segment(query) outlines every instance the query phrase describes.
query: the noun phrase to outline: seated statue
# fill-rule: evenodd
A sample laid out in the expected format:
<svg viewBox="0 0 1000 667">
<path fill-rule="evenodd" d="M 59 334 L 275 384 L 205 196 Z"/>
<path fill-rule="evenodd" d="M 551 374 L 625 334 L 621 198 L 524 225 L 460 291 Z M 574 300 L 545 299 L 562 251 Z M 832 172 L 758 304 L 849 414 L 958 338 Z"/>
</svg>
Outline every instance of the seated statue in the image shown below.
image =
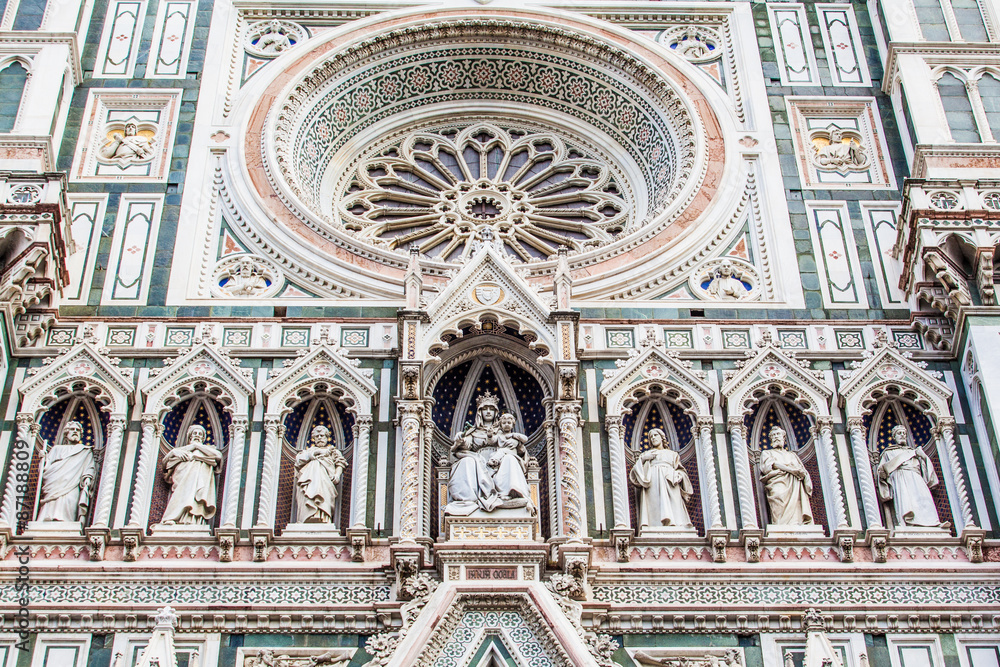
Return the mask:
<svg viewBox="0 0 1000 667">
<path fill-rule="evenodd" d="M 686 505 L 693 492 L 693 486 L 677 452 L 670 448 L 664 430 L 654 427 L 648 433 L 650 448 L 640 454 L 629 475 L 631 482 L 640 488 L 639 524 L 641 529 L 662 527 L 693 528 Z"/>
<path fill-rule="evenodd" d="M 297 500 L 297 523 L 320 523 L 333 524 L 338 493 L 337 487 L 347 466 L 347 460 L 331 441 L 329 429 L 319 424 L 312 429 L 310 446 L 297 454 L 295 462 L 297 474 L 296 485 L 298 489 Z"/>
<path fill-rule="evenodd" d="M 448 503 L 444 513 L 455 516 L 469 516 L 478 511 L 489 513 L 498 508 L 527 508 L 533 516 L 536 511 L 532 504 L 525 474 L 529 457 L 525 448 L 526 437 L 513 431 L 515 419 L 507 413 L 498 419 L 498 397 L 487 391 L 478 399 L 475 423 L 467 428 L 456 439 L 451 449 L 453 458 L 448 485 Z"/>
<path fill-rule="evenodd" d="M 883 501 L 891 501 L 894 510 L 893 515 L 897 526 L 949 527 L 941 522 L 930 490 L 938 485 L 939 481 L 930 459 L 922 449 L 911 444 L 906 426 L 897 424 L 891 431 L 892 442 L 882 451 L 876 471 L 878 483 L 879 494 Z"/>
<path fill-rule="evenodd" d="M 762 451 L 759 468 L 761 479 L 765 487 L 769 510 L 771 524 L 796 526 L 813 524 L 813 519 L 810 500 L 813 490 L 811 478 L 798 455 L 787 448 L 785 431 L 775 425 L 769 432 L 772 448 Z"/>
<path fill-rule="evenodd" d="M 69 421 L 63 429 L 63 440 L 61 444 L 51 446 L 46 453 L 42 475 L 42 486 L 37 517 L 37 521 L 53 521 L 74 522 L 83 520 L 89 506 L 92 487 L 96 472 L 95 457 L 93 447 L 82 442 L 83 428 L 79 422 Z"/>
<path fill-rule="evenodd" d="M 207 524 L 215 515 L 217 508 L 217 488 L 215 474 L 222 462 L 222 453 L 207 441 L 207 431 L 203 426 L 193 425 L 187 431 L 187 445 L 172 448 L 163 458 L 166 481 L 171 484 L 172 489 L 161 520 L 163 525 L 184 524 Z"/>
</svg>

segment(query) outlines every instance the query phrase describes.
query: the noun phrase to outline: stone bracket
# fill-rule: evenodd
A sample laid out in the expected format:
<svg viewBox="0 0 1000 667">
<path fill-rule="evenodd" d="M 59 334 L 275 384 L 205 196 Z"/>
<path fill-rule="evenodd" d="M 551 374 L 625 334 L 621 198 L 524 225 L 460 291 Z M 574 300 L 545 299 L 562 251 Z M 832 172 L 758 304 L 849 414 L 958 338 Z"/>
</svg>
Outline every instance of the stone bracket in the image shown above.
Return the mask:
<svg viewBox="0 0 1000 667">
<path fill-rule="evenodd" d="M 727 556 L 726 549 L 728 545 L 730 533 L 728 529 L 717 529 L 708 529 L 706 532 L 706 538 L 711 548 L 714 562 L 719 563 L 723 563 L 727 561 Z"/>
<path fill-rule="evenodd" d="M 348 528 L 346 533 L 351 545 L 351 558 L 352 562 L 365 562 L 365 548 L 371 544 L 370 529 L 366 528 Z"/>
<path fill-rule="evenodd" d="M 617 562 L 628 562 L 630 559 L 630 549 L 632 541 L 635 535 L 634 530 L 630 529 L 617 528 L 611 530 L 611 539 L 616 551 Z"/>
<path fill-rule="evenodd" d="M 255 527 L 250 530 L 250 536 L 254 551 L 253 558 L 254 562 L 261 562 L 265 561 L 267 554 L 267 547 L 273 539 L 273 530 L 269 528 Z"/>
<path fill-rule="evenodd" d="M 760 553 L 761 539 L 764 535 L 764 531 L 760 529 L 744 529 L 740 531 L 740 541 L 744 547 L 746 555 L 746 561 L 749 563 L 756 563 L 760 561 Z"/>
<path fill-rule="evenodd" d="M 883 563 L 887 562 L 887 552 L 889 533 L 888 529 L 869 528 L 866 534 L 865 543 L 871 549 L 873 561 L 877 563 Z"/>
<path fill-rule="evenodd" d="M 849 563 L 854 562 L 854 549 L 857 533 L 851 529 L 838 529 L 833 532 L 833 538 L 836 545 L 841 562 Z"/>
<path fill-rule="evenodd" d="M 128 562 L 133 562 L 137 559 L 138 548 L 142 543 L 145 536 L 145 532 L 142 528 L 125 526 L 120 531 L 123 547 L 124 545 L 123 561 Z"/>
<path fill-rule="evenodd" d="M 216 536 L 219 547 L 219 561 L 225 563 L 232 562 L 235 548 L 239 541 L 239 530 L 234 528 L 220 528 L 216 530 Z"/>
<path fill-rule="evenodd" d="M 87 542 L 89 546 L 90 561 L 103 561 L 105 550 L 110 542 L 111 536 L 111 532 L 109 528 L 104 526 L 93 526 L 85 528 L 85 534 Z"/>
<path fill-rule="evenodd" d="M 961 538 L 966 549 L 970 562 L 975 563 L 982 563 L 984 559 L 983 548 L 983 542 L 986 535 L 986 531 L 977 527 L 971 526 L 964 529 L 961 535 Z"/>
</svg>

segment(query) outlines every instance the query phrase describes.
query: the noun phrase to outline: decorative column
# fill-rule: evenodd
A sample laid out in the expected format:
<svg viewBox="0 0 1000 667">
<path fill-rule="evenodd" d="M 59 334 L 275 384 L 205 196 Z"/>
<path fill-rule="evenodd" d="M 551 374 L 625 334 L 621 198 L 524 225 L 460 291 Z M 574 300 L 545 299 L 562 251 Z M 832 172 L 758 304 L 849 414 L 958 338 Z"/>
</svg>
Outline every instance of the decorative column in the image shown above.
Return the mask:
<svg viewBox="0 0 1000 667">
<path fill-rule="evenodd" d="M 872 467 L 870 451 L 867 445 L 867 434 L 861 417 L 849 417 L 847 421 L 848 431 L 857 472 L 864 510 L 869 529 L 884 529 Z"/>
<path fill-rule="evenodd" d="M 621 437 L 621 428 L 622 418 L 618 416 L 605 416 L 605 427 L 608 434 L 610 469 L 611 473 L 613 508 L 615 525 L 614 530 L 631 530 L 628 500 L 627 477 L 626 465 Z"/>
<path fill-rule="evenodd" d="M 577 432 L 580 422 L 581 406 L 575 403 L 562 403 L 555 406 L 558 423 L 558 465 L 561 502 L 560 503 L 560 526 L 562 535 L 572 542 L 580 542 L 584 536 L 583 523 L 583 509 L 581 504 L 579 459 L 577 453 Z"/>
<path fill-rule="evenodd" d="M 746 439 L 746 429 L 743 416 L 731 416 L 727 423 L 736 471 L 737 486 L 743 529 L 759 530 L 759 525 L 754 490 Z"/>
<path fill-rule="evenodd" d="M 19 523 L 17 516 L 21 510 L 17 506 L 19 496 L 23 497 L 26 493 L 28 476 L 30 469 L 38 427 L 32 414 L 23 412 L 17 414 L 15 418 L 16 428 L 15 442 L 11 450 L 11 457 L 7 467 L 8 473 L 2 504 L 0 508 L 0 525 L 13 528 Z M 20 484 L 24 485 L 20 492 L 18 488 Z M 28 468 L 23 468 L 22 462 Z"/>
<path fill-rule="evenodd" d="M 229 455 L 226 470 L 226 484 L 222 504 L 223 509 L 222 522 L 222 528 L 235 528 L 238 518 L 239 500 L 240 492 L 243 487 L 242 481 L 243 475 L 243 460 L 248 422 L 248 418 L 244 416 L 233 417 L 230 428 L 230 436 Z"/>
<path fill-rule="evenodd" d="M 710 416 L 702 416 L 697 419 L 698 438 L 701 450 L 703 462 L 704 483 L 707 487 L 709 528 L 723 528 L 716 473 L 715 449 L 713 436 L 714 426 L 714 419 Z"/>
<path fill-rule="evenodd" d="M 403 543 L 416 544 L 419 521 L 421 467 L 420 462 L 420 430 L 423 407 L 422 403 L 401 402 L 398 407 L 398 411 L 402 433 L 400 507 L 400 538 Z"/>
<path fill-rule="evenodd" d="M 822 446 L 821 459 L 822 466 L 825 470 L 827 479 L 822 481 L 830 484 L 830 497 L 833 507 L 835 526 L 831 527 L 837 529 L 848 528 L 849 526 L 839 468 L 835 453 L 833 439 L 833 422 L 832 417 L 824 416 L 816 418 L 816 426 L 819 436 L 819 441 Z"/>
<path fill-rule="evenodd" d="M 147 522 L 151 502 L 152 486 L 154 482 L 157 461 L 158 443 L 160 424 L 156 414 L 143 414 L 141 420 L 142 436 L 140 446 L 140 452 L 133 492 L 132 506 L 127 525 L 132 528 L 144 529 Z"/>
<path fill-rule="evenodd" d="M 954 435 L 955 420 L 952 416 L 938 418 L 937 435 L 941 442 L 948 457 L 950 471 L 959 502 L 959 506 L 962 517 L 962 532 L 968 529 L 978 529 L 972 511 L 971 506 Z"/>
<path fill-rule="evenodd" d="M 354 432 L 355 441 L 354 454 L 354 472 L 352 476 L 352 482 L 353 508 L 351 522 L 351 528 L 365 530 L 366 526 L 368 486 L 369 469 L 368 471 L 370 433 L 374 419 L 369 415 L 355 417 Z"/>
<path fill-rule="evenodd" d="M 92 524 L 95 528 L 110 528 L 114 493 L 117 483 L 117 474 L 122 451 L 123 436 L 126 423 L 126 416 L 121 414 L 115 414 L 110 417 L 99 484 L 95 500 L 95 508 Z"/>
<path fill-rule="evenodd" d="M 283 427 L 279 416 L 271 415 L 264 418 L 264 448 L 262 472 L 255 528 L 274 529 L 276 508 L 276 495 L 280 461 L 281 440 Z"/>
</svg>

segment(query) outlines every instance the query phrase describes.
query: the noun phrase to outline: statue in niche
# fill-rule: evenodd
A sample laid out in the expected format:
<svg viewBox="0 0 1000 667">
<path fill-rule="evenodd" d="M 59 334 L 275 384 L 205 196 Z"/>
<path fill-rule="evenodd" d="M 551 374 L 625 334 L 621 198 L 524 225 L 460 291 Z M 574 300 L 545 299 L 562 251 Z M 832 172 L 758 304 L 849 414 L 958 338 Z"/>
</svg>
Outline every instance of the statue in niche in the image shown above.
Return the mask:
<svg viewBox="0 0 1000 667">
<path fill-rule="evenodd" d="M 528 456 L 525 446 L 527 437 L 513 431 L 515 420 L 509 413 L 499 417 L 498 397 L 487 391 L 478 399 L 475 423 L 464 430 L 456 439 L 451 449 L 454 460 L 450 473 L 448 487 L 449 501 L 444 513 L 455 516 L 469 516 L 478 511 L 489 513 L 499 508 L 526 508 L 534 516 L 535 510 L 531 502 L 526 475 Z"/>
<path fill-rule="evenodd" d="M 829 129 L 829 143 L 822 146 L 814 145 L 814 159 L 817 165 L 821 167 L 835 169 L 859 169 L 867 166 L 868 160 L 864 147 L 856 141 L 850 138 L 844 141 L 844 133 L 841 128 L 831 125 Z"/>
<path fill-rule="evenodd" d="M 330 431 L 326 426 L 318 425 L 313 428 L 310 434 L 310 446 L 297 454 L 295 462 L 297 474 L 296 485 L 298 489 L 297 500 L 297 523 L 318 523 L 333 524 L 336 502 L 338 494 L 337 487 L 347 466 L 347 460 L 331 440 Z"/>
<path fill-rule="evenodd" d="M 235 270 L 231 270 L 228 278 L 221 288 L 232 296 L 253 296 L 266 290 L 269 285 L 264 273 L 252 258 L 246 257 L 239 261 Z"/>
<path fill-rule="evenodd" d="M 277 55 L 291 47 L 292 43 L 280 21 L 276 20 L 272 20 L 267 27 L 254 44 L 258 52 L 265 55 Z"/>
<path fill-rule="evenodd" d="M 899 424 L 891 430 L 891 443 L 882 451 L 876 471 L 880 498 L 892 502 L 894 518 L 897 526 L 948 527 L 947 523 L 941 523 L 930 489 L 936 487 L 939 481 L 931 461 L 925 452 L 910 441 L 906 426 Z"/>
<path fill-rule="evenodd" d="M 769 432 L 772 448 L 761 452 L 759 468 L 761 479 L 765 487 L 769 510 L 771 524 L 796 526 L 813 524 L 810 500 L 813 490 L 811 478 L 798 455 L 787 448 L 785 430 L 775 425 Z"/>
<path fill-rule="evenodd" d="M 82 521 L 86 515 L 96 472 L 96 462 L 93 446 L 83 443 L 83 427 L 78 421 L 70 421 L 64 426 L 62 444 L 50 446 L 46 453 L 42 473 L 42 487 L 37 516 L 37 521 L 58 521 L 69 522 Z"/>
<path fill-rule="evenodd" d="M 739 300 L 746 299 L 750 293 L 745 284 L 735 276 L 734 268 L 730 260 L 724 260 L 717 268 L 707 288 L 707 293 L 720 300 Z"/>
<path fill-rule="evenodd" d="M 647 434 L 651 448 L 640 454 L 629 475 L 631 482 L 641 488 L 639 523 L 641 528 L 674 527 L 688 529 L 694 528 L 687 510 L 687 503 L 693 493 L 693 486 L 677 452 L 670 448 L 665 432 L 658 428 L 653 428 Z"/>
<path fill-rule="evenodd" d="M 148 137 L 138 133 L 138 125 L 134 122 L 130 121 L 125 124 L 123 131 L 112 131 L 109 140 L 99 150 L 100 158 L 110 162 L 117 162 L 122 165 L 148 161 L 154 156 L 153 145 L 155 137 Z"/>
<path fill-rule="evenodd" d="M 165 477 L 172 489 L 160 523 L 164 525 L 206 525 L 216 515 L 217 489 L 215 475 L 221 465 L 222 453 L 207 441 L 207 431 L 203 426 L 193 425 L 187 430 L 187 444 L 168 451 L 164 458 Z"/>
</svg>

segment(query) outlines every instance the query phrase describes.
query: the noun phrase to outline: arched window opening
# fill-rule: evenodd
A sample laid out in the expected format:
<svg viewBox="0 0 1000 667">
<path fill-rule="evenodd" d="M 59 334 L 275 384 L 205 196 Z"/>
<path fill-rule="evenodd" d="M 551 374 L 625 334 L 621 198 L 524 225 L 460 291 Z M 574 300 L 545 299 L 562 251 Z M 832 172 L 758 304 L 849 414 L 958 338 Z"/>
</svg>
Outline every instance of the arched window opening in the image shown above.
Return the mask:
<svg viewBox="0 0 1000 667">
<path fill-rule="evenodd" d="M 954 532 L 954 522 L 947 493 L 944 475 L 933 434 L 933 423 L 924 410 L 902 397 L 896 391 L 879 400 L 875 407 L 862 419 L 869 437 L 869 448 L 872 453 L 877 485 L 879 481 L 878 467 L 882 454 L 893 441 L 893 428 L 901 425 L 906 428 L 908 441 L 913 446 L 922 450 L 931 462 L 937 482 L 930 491 L 940 522 L 950 524 L 951 531 Z M 897 523 L 889 503 L 883 503 L 883 515 L 887 526 L 893 526 Z"/>
<path fill-rule="evenodd" d="M 981 139 L 977 129 L 974 114 L 965 83 L 950 72 L 946 72 L 937 82 L 938 89 L 953 140 L 959 143 L 979 143 Z"/>
<path fill-rule="evenodd" d="M 9 133 L 13 131 L 28 77 L 28 71 L 20 61 L 14 61 L 0 72 L 0 133 Z"/>
<path fill-rule="evenodd" d="M 823 489 L 823 481 L 820 473 L 813 430 L 814 422 L 795 402 L 773 392 L 757 402 L 750 414 L 744 417 L 744 423 L 747 429 L 752 456 L 751 467 L 756 483 L 756 490 L 761 519 L 765 525 L 773 523 L 765 486 L 759 469 L 762 453 L 775 447 L 772 441 L 772 428 L 781 428 L 785 433 L 787 449 L 798 457 L 808 475 L 812 490 L 809 500 L 809 508 L 812 514 L 812 524 L 829 531 Z"/>
<path fill-rule="evenodd" d="M 71 516 L 85 525 L 89 522 L 100 469 L 109 414 L 101 410 L 95 397 L 97 392 L 78 387 L 53 403 L 39 419 L 39 441 L 35 446 L 25 497 L 30 504 L 25 513 L 38 520 L 65 520 Z M 66 471 L 65 475 L 59 470 L 69 462 L 56 462 L 46 455 L 53 446 L 63 443 L 67 425 L 73 422 L 78 423 L 82 429 L 80 444 L 93 449 L 92 465 L 84 465 L 81 470 Z M 56 475 L 49 475 L 46 471 L 55 471 Z"/>
<path fill-rule="evenodd" d="M 168 463 L 165 459 L 172 449 L 189 445 L 193 427 L 202 427 L 205 432 L 204 444 L 207 451 L 217 450 L 221 456 L 221 461 L 212 473 L 215 494 L 214 502 L 208 497 L 195 512 L 206 512 L 205 523 L 210 527 L 217 525 L 225 477 L 231 415 L 224 409 L 223 405 L 208 392 L 198 390 L 193 395 L 174 405 L 163 418 L 161 438 L 149 516 L 149 526 L 160 524 L 168 507 L 173 488 L 172 480 L 176 473 L 172 466 L 168 471 Z"/>
<path fill-rule="evenodd" d="M 698 534 L 704 535 L 705 529 L 694 434 L 695 420 L 671 396 L 653 392 L 649 396 L 631 406 L 631 412 L 622 417 L 622 431 L 626 452 L 627 467 L 631 471 L 644 452 L 653 448 L 649 434 L 656 428 L 665 434 L 668 447 L 676 452 L 690 483 L 692 492 L 686 504 L 688 516 Z M 629 483 L 629 501 L 632 525 L 641 528 L 643 523 L 641 515 L 641 489 L 633 483 Z"/>
<path fill-rule="evenodd" d="M 349 525 L 350 493 L 353 470 L 354 416 L 336 396 L 322 387 L 317 387 L 317 392 L 296 404 L 283 420 L 285 428 L 280 467 L 276 519 L 276 531 L 285 530 L 289 524 L 301 523 L 306 519 L 301 514 L 297 484 L 296 458 L 311 447 L 313 429 L 320 426 L 328 429 L 333 445 L 346 462 L 342 469 L 339 483 L 336 487 L 336 496 L 332 510 L 333 524 L 341 533 Z"/>
</svg>

